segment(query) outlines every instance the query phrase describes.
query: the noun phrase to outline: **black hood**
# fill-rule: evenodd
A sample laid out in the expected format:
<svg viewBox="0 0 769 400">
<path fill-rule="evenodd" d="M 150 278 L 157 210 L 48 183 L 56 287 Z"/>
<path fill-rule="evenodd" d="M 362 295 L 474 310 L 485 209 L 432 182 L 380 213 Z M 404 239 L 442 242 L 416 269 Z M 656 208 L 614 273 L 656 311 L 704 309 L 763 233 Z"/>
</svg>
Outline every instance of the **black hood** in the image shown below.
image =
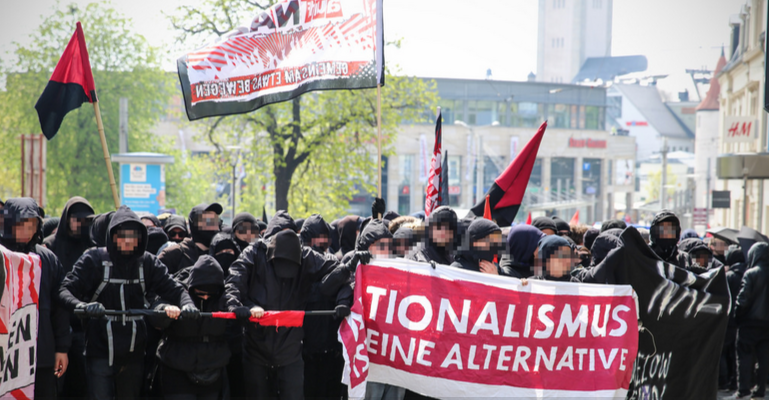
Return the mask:
<svg viewBox="0 0 769 400">
<path fill-rule="evenodd" d="M 111 211 L 107 213 L 100 214 L 94 218 L 90 229 L 90 233 L 91 241 L 98 247 L 106 247 L 105 239 L 107 235 L 107 231 L 112 217 L 116 211 Z"/>
<path fill-rule="evenodd" d="M 458 237 L 461 233 L 458 230 L 459 223 L 458 218 L 454 210 L 453 210 L 447 206 L 442 206 L 435 209 L 430 215 L 426 223 L 428 231 L 427 238 L 431 240 L 430 236 L 431 226 L 438 224 L 448 224 L 450 229 L 454 232 L 455 242 L 458 242 Z"/>
<path fill-rule="evenodd" d="M 163 228 L 167 235 L 171 232 L 170 231 L 177 228 L 182 230 L 186 233 L 188 233 L 188 229 L 187 224 L 185 220 L 182 216 L 176 215 L 170 215 L 165 221 Z"/>
<path fill-rule="evenodd" d="M 212 239 L 209 249 L 209 254 L 216 259 L 224 271 L 225 275 L 229 275 L 229 269 L 233 262 L 238 258 L 242 251 L 237 244 L 230 233 L 220 232 Z M 230 249 L 234 252 L 232 254 L 228 253 L 217 254 L 226 249 Z"/>
<path fill-rule="evenodd" d="M 530 225 L 521 224 L 511 227 L 507 237 L 508 248 L 510 252 L 510 255 L 514 262 L 526 267 L 531 267 L 534 263 L 534 251 L 537 249 L 539 242 L 545 235 L 542 231 L 537 228 Z"/>
<path fill-rule="evenodd" d="M 300 241 L 297 234 L 293 231 L 289 230 L 279 231 L 268 244 L 266 253 L 268 261 L 272 263 L 275 273 L 278 278 L 290 279 L 298 277 L 300 271 L 302 259 L 302 249 Z"/>
<path fill-rule="evenodd" d="M 360 217 L 355 215 L 349 215 L 338 221 L 337 227 L 340 251 L 344 254 L 355 249 L 356 237 L 357 237 L 358 225 Z"/>
<path fill-rule="evenodd" d="M 558 230 L 556 223 L 551 218 L 542 216 L 543 217 L 538 217 L 533 220 L 531 225 L 541 230 L 547 229 L 551 229 L 557 234 Z"/>
<path fill-rule="evenodd" d="M 413 247 L 420 240 L 420 236 L 418 233 L 408 226 L 401 226 L 393 235 L 393 241 L 401 241 L 408 246 Z"/>
<path fill-rule="evenodd" d="M 538 256 L 543 263 L 543 265 L 546 265 L 547 259 L 553 254 L 561 247 L 571 247 L 568 241 L 562 237 L 555 235 L 547 235 L 540 239 L 538 246 L 539 251 Z"/>
<path fill-rule="evenodd" d="M 91 215 L 95 214 L 94 209 L 86 199 L 78 196 L 69 199 L 64 208 L 60 219 L 58 229 L 55 236 L 57 240 L 65 240 L 69 238 L 79 241 L 84 240 L 89 244 L 91 244 L 89 231 L 85 231 L 85 236 L 80 238 L 74 238 L 69 235 L 69 226 L 68 228 L 70 214 L 73 212 L 86 212 L 90 211 Z"/>
<path fill-rule="evenodd" d="M 612 250 L 622 246 L 621 235 L 623 231 L 617 227 L 613 229 L 610 229 L 598 235 L 592 245 L 590 250 L 592 255 L 590 265 L 593 266 L 600 264 Z"/>
<path fill-rule="evenodd" d="M 313 214 L 305 220 L 300 231 L 300 237 L 304 246 L 311 246 L 312 239 L 320 237 L 322 234 L 329 238 L 329 245 L 331 241 L 331 233 L 332 229 L 330 225 L 326 223 L 322 216 L 318 214 Z"/>
<path fill-rule="evenodd" d="M 389 222 L 395 220 L 395 219 L 400 217 L 400 216 L 397 212 L 393 211 L 386 211 L 382 217 L 382 219 Z"/>
<path fill-rule="evenodd" d="M 497 246 L 493 246 L 488 250 L 477 249 L 473 247 L 473 242 L 484 238 L 495 233 L 501 233 L 501 228 L 493 221 L 482 218 L 476 218 L 469 226 L 462 238 L 462 244 L 458 252 L 457 257 L 462 257 L 473 260 L 480 260 L 493 261 L 495 255 L 500 256 L 506 247 L 503 241 Z"/>
<path fill-rule="evenodd" d="M 299 218 L 295 220 L 296 230 L 297 233 L 301 232 L 301 230 L 305 221 L 305 219 L 303 218 Z"/>
<path fill-rule="evenodd" d="M 651 243 L 654 244 L 658 239 L 659 233 L 656 228 L 663 222 L 668 221 L 673 223 L 676 228 L 676 242 L 680 238 L 681 232 L 681 228 L 680 221 L 676 214 L 668 210 L 664 210 L 655 215 L 655 216 L 650 227 L 650 233 Z"/>
<path fill-rule="evenodd" d="M 495 223 L 493 221 L 482 218 L 477 218 L 470 224 L 465 234 L 471 241 L 476 241 L 498 232 L 501 233 L 501 228 Z"/>
<path fill-rule="evenodd" d="M 557 229 L 556 233 L 560 233 L 560 231 L 569 231 L 570 233 L 571 229 L 569 223 L 562 219 L 556 216 L 553 216 L 552 218 L 556 225 Z"/>
<path fill-rule="evenodd" d="M 257 219 L 251 214 L 247 212 L 241 212 L 236 215 L 232 222 L 232 230 L 235 231 L 240 224 L 246 222 L 252 223 L 253 228 L 258 229 L 257 223 Z"/>
<path fill-rule="evenodd" d="M 601 231 L 595 228 L 589 228 L 585 233 L 583 237 L 583 243 L 584 245 L 587 249 L 592 251 L 592 247 L 596 238 L 597 238 Z"/>
<path fill-rule="evenodd" d="M 53 233 L 54 229 L 57 229 L 60 221 L 60 217 L 50 217 L 52 218 L 48 218 L 44 219 L 43 226 L 43 238 L 47 237 Z"/>
<path fill-rule="evenodd" d="M 759 242 L 752 245 L 748 253 L 747 268 L 749 269 L 758 266 L 766 267 L 769 266 L 769 244 L 763 242 Z"/>
<path fill-rule="evenodd" d="M 279 232 L 287 229 L 291 230 L 295 235 L 297 230 L 295 222 L 291 216 L 287 212 L 283 210 L 278 210 L 269 222 L 265 231 L 262 237 L 265 239 L 268 239 L 275 235 Z"/>
<path fill-rule="evenodd" d="M 215 258 L 208 255 L 201 255 L 190 270 L 190 274 L 186 280 L 187 286 L 191 292 L 192 288 L 209 287 L 213 287 L 217 288 L 220 295 L 224 290 L 224 273 L 222 268 Z"/>
<path fill-rule="evenodd" d="M 20 198 L 11 198 L 6 201 L 3 210 L 4 223 L 0 238 L 2 245 L 13 251 L 28 253 L 32 251 L 36 245 L 41 243 L 43 238 L 42 227 L 43 221 L 39 214 L 39 207 L 34 199 L 26 197 Z M 27 218 L 36 218 L 38 221 L 37 231 L 28 243 L 17 244 L 13 236 L 13 224 Z"/>
<path fill-rule="evenodd" d="M 144 215 L 139 218 L 142 219 L 146 219 L 152 221 L 155 227 L 163 228 L 162 227 L 160 220 L 154 215 L 150 214 L 148 215 Z"/>
<path fill-rule="evenodd" d="M 162 228 L 156 226 L 148 228 L 148 238 L 147 247 L 146 251 L 156 256 L 158 252 L 163 245 L 168 242 L 168 237 Z"/>
<path fill-rule="evenodd" d="M 611 229 L 618 229 L 623 230 L 628 227 L 627 226 L 625 222 L 621 220 L 613 219 L 612 220 L 608 220 L 601 224 L 601 232 L 604 232 Z"/>
<path fill-rule="evenodd" d="M 745 257 L 740 246 L 734 245 L 730 245 L 725 253 L 725 265 L 730 266 L 740 263 L 745 263 Z"/>
<path fill-rule="evenodd" d="M 118 265 L 131 265 L 137 260 L 143 256 L 147 247 L 147 229 L 136 214 L 128 207 L 123 204 L 115 213 L 110 220 L 106 238 L 106 247 L 112 262 Z M 112 236 L 121 228 L 128 228 L 136 230 L 140 233 L 139 245 L 131 255 L 124 255 L 117 250 L 116 243 L 112 240 Z"/>
<path fill-rule="evenodd" d="M 356 250 L 361 251 L 368 250 L 371 245 L 378 240 L 386 238 L 391 238 L 393 237 L 389 230 L 382 220 L 372 220 L 366 225 L 356 241 Z"/>
<path fill-rule="evenodd" d="M 212 211 L 221 216 L 223 209 L 221 205 L 217 203 L 202 203 L 192 208 L 188 216 L 189 222 L 190 235 L 195 243 L 199 243 L 207 247 L 210 246 L 211 239 L 221 230 L 221 224 L 218 230 L 201 230 L 197 228 L 196 220 L 205 212 Z"/>
<path fill-rule="evenodd" d="M 697 238 L 687 238 L 680 241 L 678 245 L 678 249 L 683 252 L 690 254 L 690 256 L 694 257 L 694 254 L 701 251 L 705 251 L 712 255 L 712 251 L 701 239 Z"/>
</svg>

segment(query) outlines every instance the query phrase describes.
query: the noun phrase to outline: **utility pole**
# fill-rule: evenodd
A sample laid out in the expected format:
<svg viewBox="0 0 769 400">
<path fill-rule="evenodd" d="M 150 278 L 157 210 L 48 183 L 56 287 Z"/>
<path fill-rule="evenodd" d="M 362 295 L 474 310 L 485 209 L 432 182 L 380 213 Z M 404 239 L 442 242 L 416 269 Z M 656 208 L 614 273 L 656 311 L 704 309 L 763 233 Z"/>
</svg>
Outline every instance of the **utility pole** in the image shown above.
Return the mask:
<svg viewBox="0 0 769 400">
<path fill-rule="evenodd" d="M 707 165 L 706 188 L 706 203 L 704 208 L 706 209 L 706 226 L 709 226 L 710 221 L 709 217 L 712 203 L 711 176 L 711 160 L 709 157 L 707 160 Z"/>
<path fill-rule="evenodd" d="M 667 201 L 666 201 L 667 171 L 667 152 L 668 154 L 667 138 L 663 136 L 663 143 L 661 151 L 661 177 L 660 200 L 660 209 L 666 209 Z"/>
<path fill-rule="evenodd" d="M 475 136 L 476 144 L 476 195 L 475 204 L 481 201 L 485 193 L 483 193 L 484 159 L 482 145 L 482 140 L 480 134 L 471 129 L 471 130 Z"/>
</svg>

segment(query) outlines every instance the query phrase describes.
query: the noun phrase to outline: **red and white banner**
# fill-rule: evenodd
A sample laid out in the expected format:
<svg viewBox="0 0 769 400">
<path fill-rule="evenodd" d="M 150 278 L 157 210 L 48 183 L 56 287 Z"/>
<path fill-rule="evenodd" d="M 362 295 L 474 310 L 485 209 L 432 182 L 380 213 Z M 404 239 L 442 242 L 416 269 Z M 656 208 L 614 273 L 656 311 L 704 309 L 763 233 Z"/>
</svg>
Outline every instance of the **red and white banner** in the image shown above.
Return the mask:
<svg viewBox="0 0 769 400">
<path fill-rule="evenodd" d="M 638 344 L 636 303 L 631 286 L 582 284 L 529 280 L 526 286 L 516 279 L 479 273 L 443 266 L 433 270 L 429 265 L 398 259 L 373 261 L 371 265 L 360 265 L 356 272 L 355 299 L 351 314 L 340 326 L 339 335 L 346 363 L 342 381 L 348 385 L 350 398 L 363 398 L 367 381 L 391 384 L 436 398 L 487 397 L 532 398 L 577 397 L 582 398 L 625 398 L 631 378 Z"/>
<path fill-rule="evenodd" d="M 289 100 L 303 93 L 314 90 L 371 88 L 384 83 L 384 70 L 382 0 L 283 0 L 255 16 L 246 27 L 240 27 L 216 42 L 202 47 L 183 56 L 177 62 L 187 113 L 190 120 L 212 116 L 249 112 L 268 104 Z"/>
<path fill-rule="evenodd" d="M 0 357 L 0 399 L 34 399 L 34 393 L 38 324 L 38 293 L 40 285 L 41 265 L 40 258 L 34 254 L 25 254 L 12 252 L 0 245 L 4 270 L 6 275 L 4 289 L 0 303 Z"/>
</svg>

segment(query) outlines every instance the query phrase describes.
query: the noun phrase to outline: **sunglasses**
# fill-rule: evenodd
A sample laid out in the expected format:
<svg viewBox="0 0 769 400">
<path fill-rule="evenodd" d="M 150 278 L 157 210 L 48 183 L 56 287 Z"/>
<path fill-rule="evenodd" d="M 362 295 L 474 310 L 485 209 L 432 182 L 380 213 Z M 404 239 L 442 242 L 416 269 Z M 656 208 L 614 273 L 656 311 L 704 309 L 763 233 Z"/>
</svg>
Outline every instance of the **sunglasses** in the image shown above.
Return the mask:
<svg viewBox="0 0 769 400">
<path fill-rule="evenodd" d="M 176 231 L 171 231 L 169 234 L 170 238 L 182 238 L 184 235 L 185 234 L 181 231 L 174 230 Z"/>
</svg>

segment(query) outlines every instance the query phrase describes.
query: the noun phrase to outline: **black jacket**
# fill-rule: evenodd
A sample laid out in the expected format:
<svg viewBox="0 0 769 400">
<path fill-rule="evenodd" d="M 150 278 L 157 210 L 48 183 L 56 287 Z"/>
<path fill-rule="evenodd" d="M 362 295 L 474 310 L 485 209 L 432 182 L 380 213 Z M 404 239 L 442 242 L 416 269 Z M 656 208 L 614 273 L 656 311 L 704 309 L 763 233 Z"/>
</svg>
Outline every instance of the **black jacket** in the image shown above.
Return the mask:
<svg viewBox="0 0 769 400">
<path fill-rule="evenodd" d="M 650 227 L 651 248 L 662 260 L 675 265 L 681 268 L 697 273 L 704 272 L 704 269 L 696 268 L 692 269 L 692 260 L 688 254 L 679 250 L 677 246 L 681 231 L 680 222 L 677 216 L 672 211 L 663 210 L 655 216 Z M 660 239 L 657 228 L 661 223 L 667 221 L 672 222 L 676 229 L 676 239 L 666 239 L 672 242 L 667 244 L 664 239 Z"/>
<path fill-rule="evenodd" d="M 741 288 L 737 296 L 736 315 L 739 326 L 754 326 L 769 327 L 769 244 L 763 243 L 756 243 L 751 248 L 748 254 L 748 269 L 743 276 Z"/>
<path fill-rule="evenodd" d="M 312 239 L 317 238 L 323 235 L 329 238 L 330 243 L 332 229 L 330 225 L 326 223 L 322 216 L 318 214 L 313 214 L 305 220 L 300 231 L 300 235 L 303 245 L 307 246 L 311 246 Z M 318 251 L 321 249 L 313 249 Z"/>
<path fill-rule="evenodd" d="M 174 274 L 179 271 L 189 267 L 193 266 L 201 255 L 207 254 L 207 252 L 199 249 L 191 237 L 187 237 L 180 244 L 173 244 L 163 249 L 158 258 L 168 269 L 169 274 Z"/>
<path fill-rule="evenodd" d="M 725 253 L 725 260 L 729 270 L 727 271 L 726 276 L 732 301 L 732 310 L 730 310 L 729 327 L 737 327 L 735 313 L 737 296 L 739 293 L 743 276 L 745 272 L 746 266 L 743 253 L 740 247 L 736 246 L 731 246 Z"/>
<path fill-rule="evenodd" d="M 79 208 L 84 208 L 89 209 L 93 214 L 93 208 L 87 200 L 81 197 L 72 197 L 66 204 L 63 210 L 59 223 L 58 229 L 55 235 L 45 238 L 44 244 L 57 256 L 64 269 L 65 273 L 71 271 L 75 263 L 85 251 L 94 245 L 90 239 L 90 230 L 84 230 L 79 237 L 73 237 L 69 232 L 69 220 L 70 212 L 75 205 L 80 205 Z"/>
<path fill-rule="evenodd" d="M 306 310 L 312 284 L 323 280 L 319 293 L 329 296 L 334 296 L 342 285 L 349 280 L 350 274 L 346 269 L 340 267 L 336 258 L 330 255 L 323 256 L 307 247 L 302 248 L 300 271 L 298 277 L 291 279 L 282 279 L 277 277 L 272 263 L 267 260 L 267 243 L 263 240 L 259 240 L 246 249 L 230 268 L 230 273 L 226 281 L 226 289 L 227 303 L 231 311 L 240 306 L 251 308 L 258 305 L 267 311 L 294 310 Z M 300 360 L 302 356 L 302 341 L 304 333 L 302 328 L 264 327 L 257 324 L 246 324 L 244 354 L 248 361 L 270 366 L 285 366 Z"/>
<path fill-rule="evenodd" d="M 163 337 L 157 349 L 157 357 L 163 365 L 183 372 L 201 372 L 225 367 L 228 363 L 231 355 L 226 335 L 229 324 L 233 322 L 222 319 L 208 318 L 201 318 L 197 320 L 173 320 L 161 316 L 160 318 L 153 318 L 153 326 L 163 329 Z M 192 300 L 201 312 L 227 311 L 226 300 L 224 293 L 224 275 L 222 269 L 213 257 L 203 254 L 194 266 L 180 272 L 176 277 L 181 285 L 187 290 Z M 203 286 L 218 287 L 218 294 L 204 301 L 193 294 L 191 289 Z M 155 310 L 163 310 L 169 303 L 161 300 L 152 305 Z"/>
<path fill-rule="evenodd" d="M 124 310 L 146 308 L 145 299 L 146 293 L 153 293 L 181 307 L 193 303 L 184 288 L 172 279 L 164 265 L 153 255 L 146 252 L 147 230 L 136 215 L 127 206 L 121 206 L 111 219 L 106 240 L 107 247 L 89 249 L 76 263 L 72 271 L 68 273 L 60 289 L 59 298 L 67 309 L 74 310 L 79 303 L 97 301 L 103 304 L 106 309 Z M 122 320 L 111 322 L 114 339 L 113 348 L 114 359 L 143 358 L 146 341 L 146 327 L 143 319 L 124 323 Z M 110 353 L 108 342 L 108 326 L 110 322 L 107 318 L 97 320 L 87 320 L 85 329 L 86 333 L 86 353 L 87 357 L 108 358 Z M 140 232 L 140 243 L 135 252 L 127 256 L 120 253 L 111 237 L 121 227 L 130 227 Z M 107 283 L 94 300 L 95 293 L 104 281 L 105 267 L 111 263 L 111 279 L 123 279 L 138 282 L 141 270 L 144 276 L 144 291 L 139 283 L 129 283 L 122 285 L 115 283 Z M 124 296 L 120 295 L 123 286 Z M 137 330 L 134 335 L 134 322 Z M 132 340 L 134 344 L 132 351 L 131 346 Z"/>
<path fill-rule="evenodd" d="M 6 219 L 4 226 L 6 232 L 11 233 L 10 219 L 27 218 L 39 218 L 38 231 L 34 238 L 27 244 L 18 244 L 11 235 L 5 233 L 0 240 L 0 244 L 12 251 L 28 254 L 33 253 L 38 255 L 41 259 L 40 286 L 38 290 L 38 327 L 37 350 L 36 358 L 38 367 L 47 368 L 54 366 L 55 358 L 55 353 L 68 353 L 71 342 L 71 333 L 69 319 L 69 313 L 62 307 L 57 302 L 59 288 L 64 277 L 64 271 L 57 257 L 48 249 L 37 243 L 42 234 L 42 220 L 37 214 L 38 206 L 32 198 L 11 198 L 5 203 Z M 5 268 L 2 268 L 2 278 L 5 282 Z"/>
<path fill-rule="evenodd" d="M 423 242 L 417 245 L 411 253 L 406 256 L 406 259 L 422 262 L 427 262 L 434 261 L 439 264 L 449 265 L 453 262 L 455 245 L 460 242 L 457 217 L 455 212 L 446 206 L 442 206 L 433 211 L 428 220 L 425 228 L 426 232 Z M 432 240 L 432 225 L 439 224 L 448 224 L 449 228 L 454 232 L 454 241 L 443 248 L 438 246 Z"/>
<path fill-rule="evenodd" d="M 265 231 L 262 237 L 264 239 L 268 239 L 270 238 L 282 230 L 289 229 L 295 232 L 297 231 L 295 222 L 291 216 L 285 211 L 279 209 L 269 222 Z"/>
</svg>

